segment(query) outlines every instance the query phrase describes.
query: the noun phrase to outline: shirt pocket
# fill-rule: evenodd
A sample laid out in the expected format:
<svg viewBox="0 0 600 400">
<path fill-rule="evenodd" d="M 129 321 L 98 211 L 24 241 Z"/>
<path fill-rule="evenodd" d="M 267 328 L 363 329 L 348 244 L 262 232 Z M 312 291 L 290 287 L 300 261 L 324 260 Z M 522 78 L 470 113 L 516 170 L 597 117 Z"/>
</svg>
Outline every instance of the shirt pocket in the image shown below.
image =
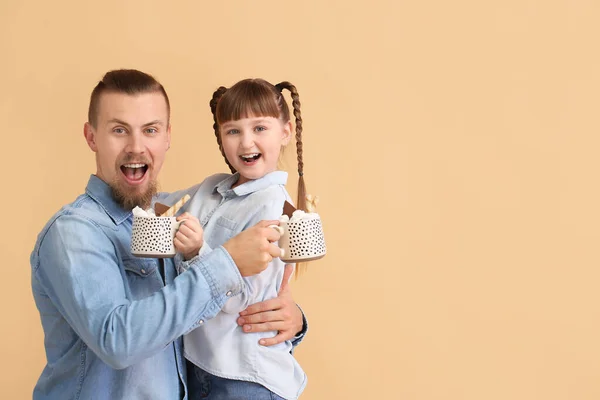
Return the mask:
<svg viewBox="0 0 600 400">
<path fill-rule="evenodd" d="M 234 221 L 223 216 L 217 217 L 217 219 L 213 229 L 209 236 L 210 236 L 207 240 L 211 248 L 215 248 L 222 245 L 227 241 L 235 235 L 238 223 Z"/>
<path fill-rule="evenodd" d="M 164 285 L 158 269 L 159 263 L 158 259 L 131 258 L 123 260 L 123 263 L 127 280 L 127 297 L 133 300 L 140 299 L 148 296 L 161 289 Z"/>
</svg>

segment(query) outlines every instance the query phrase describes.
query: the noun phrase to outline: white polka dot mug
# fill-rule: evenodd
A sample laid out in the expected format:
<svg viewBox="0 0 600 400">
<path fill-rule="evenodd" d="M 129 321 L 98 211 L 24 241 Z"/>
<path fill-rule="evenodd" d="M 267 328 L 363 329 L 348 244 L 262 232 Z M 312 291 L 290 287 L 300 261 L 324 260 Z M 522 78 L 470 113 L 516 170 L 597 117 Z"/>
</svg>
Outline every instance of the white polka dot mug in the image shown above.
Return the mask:
<svg viewBox="0 0 600 400">
<path fill-rule="evenodd" d="M 184 220 L 180 221 L 176 221 L 176 217 L 146 217 L 134 216 L 133 220 L 131 242 L 131 254 L 137 257 L 156 258 L 169 258 L 175 256 L 176 250 L 173 241 L 176 233 L 180 225 Z"/>
<path fill-rule="evenodd" d="M 278 243 L 279 247 L 283 249 L 283 255 L 279 258 L 285 262 L 295 263 L 311 261 L 319 259 L 326 255 L 326 248 L 321 220 L 320 218 L 314 218 L 310 219 L 303 219 L 296 222 L 281 222 L 279 226 L 273 225 L 272 227 L 278 230 L 282 233 Z"/>
</svg>

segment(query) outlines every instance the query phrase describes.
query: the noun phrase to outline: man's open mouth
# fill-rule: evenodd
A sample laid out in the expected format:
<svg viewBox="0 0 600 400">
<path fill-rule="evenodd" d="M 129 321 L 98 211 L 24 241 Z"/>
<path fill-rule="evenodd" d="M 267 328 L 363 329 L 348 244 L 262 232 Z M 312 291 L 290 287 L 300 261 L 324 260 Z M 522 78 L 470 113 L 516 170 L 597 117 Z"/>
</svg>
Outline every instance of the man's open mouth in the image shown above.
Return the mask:
<svg viewBox="0 0 600 400">
<path fill-rule="evenodd" d="M 140 181 L 143 179 L 148 169 L 148 165 L 141 163 L 128 163 L 130 164 L 125 164 L 120 167 L 122 172 L 127 179 L 128 180 L 133 182 Z"/>
<path fill-rule="evenodd" d="M 252 154 L 247 154 L 241 155 L 239 156 L 242 161 L 246 164 L 251 164 L 258 160 L 262 155 L 259 153 L 250 153 Z"/>
</svg>

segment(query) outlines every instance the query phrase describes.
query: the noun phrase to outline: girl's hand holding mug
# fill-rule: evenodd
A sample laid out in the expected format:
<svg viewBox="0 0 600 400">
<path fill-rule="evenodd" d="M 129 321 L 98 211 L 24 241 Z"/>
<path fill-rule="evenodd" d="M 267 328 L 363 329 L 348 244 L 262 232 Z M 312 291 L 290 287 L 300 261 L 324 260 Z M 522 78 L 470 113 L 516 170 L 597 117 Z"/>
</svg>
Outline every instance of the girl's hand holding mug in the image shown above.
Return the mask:
<svg viewBox="0 0 600 400">
<path fill-rule="evenodd" d="M 175 235 L 174 240 L 175 249 L 182 254 L 185 260 L 189 260 L 199 254 L 199 251 L 203 244 L 203 230 L 197 218 L 186 212 L 177 217 L 177 221 L 181 223 Z"/>
</svg>

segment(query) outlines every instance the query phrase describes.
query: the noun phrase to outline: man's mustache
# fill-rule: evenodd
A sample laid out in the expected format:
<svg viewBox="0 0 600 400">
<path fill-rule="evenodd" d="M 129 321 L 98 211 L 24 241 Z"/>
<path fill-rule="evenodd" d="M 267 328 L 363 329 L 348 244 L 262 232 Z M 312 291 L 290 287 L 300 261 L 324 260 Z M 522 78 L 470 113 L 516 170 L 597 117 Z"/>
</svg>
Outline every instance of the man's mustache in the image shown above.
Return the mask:
<svg viewBox="0 0 600 400">
<path fill-rule="evenodd" d="M 152 165 L 151 164 L 151 160 L 147 157 L 138 155 L 128 154 L 119 162 L 119 166 L 121 166 L 125 164 L 145 164 L 148 166 Z"/>
</svg>

